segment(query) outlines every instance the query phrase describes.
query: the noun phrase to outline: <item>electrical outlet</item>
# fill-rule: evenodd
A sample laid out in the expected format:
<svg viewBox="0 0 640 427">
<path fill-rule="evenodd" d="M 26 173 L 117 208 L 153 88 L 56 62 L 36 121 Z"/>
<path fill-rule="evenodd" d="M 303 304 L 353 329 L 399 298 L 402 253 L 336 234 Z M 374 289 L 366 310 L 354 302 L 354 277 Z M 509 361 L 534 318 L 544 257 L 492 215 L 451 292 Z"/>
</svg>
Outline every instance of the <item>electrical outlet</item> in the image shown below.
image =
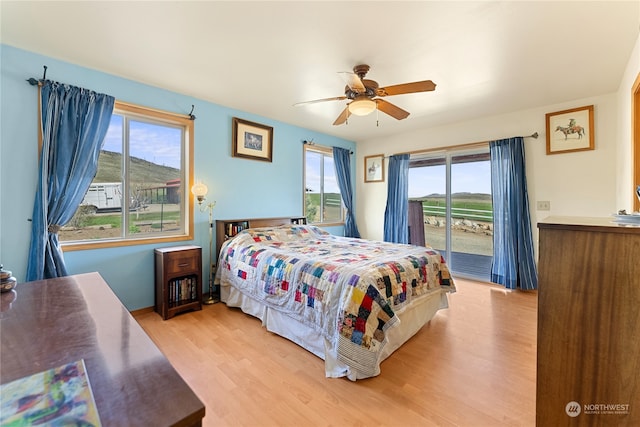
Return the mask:
<svg viewBox="0 0 640 427">
<path fill-rule="evenodd" d="M 549 211 L 550 209 L 550 201 L 537 201 L 537 210 L 542 211 Z"/>
</svg>

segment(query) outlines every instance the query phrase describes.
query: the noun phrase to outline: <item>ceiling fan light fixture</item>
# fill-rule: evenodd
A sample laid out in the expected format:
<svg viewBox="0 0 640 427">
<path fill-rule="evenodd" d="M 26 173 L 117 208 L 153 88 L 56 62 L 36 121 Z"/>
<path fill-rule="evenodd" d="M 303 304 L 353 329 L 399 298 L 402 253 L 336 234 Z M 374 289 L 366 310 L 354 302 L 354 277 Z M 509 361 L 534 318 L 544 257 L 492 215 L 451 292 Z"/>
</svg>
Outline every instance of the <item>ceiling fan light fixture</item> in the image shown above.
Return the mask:
<svg viewBox="0 0 640 427">
<path fill-rule="evenodd" d="M 366 97 L 358 97 L 351 102 L 348 106 L 350 113 L 359 116 L 365 116 L 369 114 L 375 110 L 377 105 L 375 101 Z"/>
</svg>

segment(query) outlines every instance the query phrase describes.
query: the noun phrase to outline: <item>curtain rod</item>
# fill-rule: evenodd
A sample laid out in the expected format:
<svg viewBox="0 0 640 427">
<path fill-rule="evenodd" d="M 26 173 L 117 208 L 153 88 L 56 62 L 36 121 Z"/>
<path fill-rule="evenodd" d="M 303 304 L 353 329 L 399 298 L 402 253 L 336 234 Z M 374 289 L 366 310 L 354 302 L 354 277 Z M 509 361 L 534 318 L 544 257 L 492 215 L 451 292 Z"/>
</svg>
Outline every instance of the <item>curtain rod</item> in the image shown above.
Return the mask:
<svg viewBox="0 0 640 427">
<path fill-rule="evenodd" d="M 316 144 L 313 141 L 313 139 L 309 140 L 304 140 L 302 141 L 303 145 L 306 145 L 313 146 Z M 352 151 L 350 151 L 350 154 L 352 155 L 355 153 Z"/>
<path fill-rule="evenodd" d="M 32 77 L 26 80 L 30 85 L 35 86 L 42 86 L 46 80 L 47 67 L 45 64 L 43 67 L 43 74 L 42 79 L 39 80 Z M 174 114 L 179 117 L 185 117 L 194 122 L 197 117 L 193 114 L 195 107 L 192 103 L 191 110 L 188 114 L 173 113 L 169 113 L 165 111 L 155 110 L 164 114 Z M 124 102 L 118 102 L 121 104 L 134 106 L 133 104 L 129 104 Z"/>
<path fill-rule="evenodd" d="M 426 149 L 403 152 L 393 154 L 393 155 L 410 154 L 408 155 L 417 154 L 423 154 L 433 152 L 442 151 L 450 149 L 456 149 L 471 148 L 482 147 L 494 140 L 488 140 L 486 141 L 482 141 L 470 143 L 460 144 L 451 146 L 435 148 L 431 149 Z M 533 134 L 522 137 L 525 138 L 530 138 L 537 139 L 539 136 L 538 132 L 534 132 Z M 392 155 L 383 156 L 386 158 L 390 157 Z"/>
</svg>

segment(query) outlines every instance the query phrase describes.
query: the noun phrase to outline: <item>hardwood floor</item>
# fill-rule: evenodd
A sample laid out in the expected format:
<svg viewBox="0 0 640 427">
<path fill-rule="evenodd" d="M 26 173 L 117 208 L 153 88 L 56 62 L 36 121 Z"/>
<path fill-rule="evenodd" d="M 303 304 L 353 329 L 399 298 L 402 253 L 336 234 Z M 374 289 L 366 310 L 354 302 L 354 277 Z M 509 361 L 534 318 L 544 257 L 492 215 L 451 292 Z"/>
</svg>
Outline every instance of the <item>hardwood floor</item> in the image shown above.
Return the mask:
<svg viewBox="0 0 640 427">
<path fill-rule="evenodd" d="M 136 318 L 207 407 L 204 426 L 502 426 L 535 426 L 537 292 L 511 292 L 497 286 L 457 279 L 457 293 L 449 295 L 450 308 L 442 310 L 409 341 L 382 363 L 380 376 L 355 382 L 344 379 L 325 379 L 323 361 L 290 341 L 267 332 L 258 320 L 221 303 L 203 307 L 202 311 L 185 313 L 164 322 L 157 313 L 137 314 Z"/>
</svg>

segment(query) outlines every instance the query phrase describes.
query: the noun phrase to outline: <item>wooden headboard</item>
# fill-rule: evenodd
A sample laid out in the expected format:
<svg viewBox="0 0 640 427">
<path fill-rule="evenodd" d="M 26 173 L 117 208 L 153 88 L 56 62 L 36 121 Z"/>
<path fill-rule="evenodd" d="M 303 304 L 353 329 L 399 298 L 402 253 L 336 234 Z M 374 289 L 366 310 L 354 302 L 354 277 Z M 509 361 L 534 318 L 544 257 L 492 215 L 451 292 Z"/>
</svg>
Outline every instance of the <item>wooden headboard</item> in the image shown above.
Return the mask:
<svg viewBox="0 0 640 427">
<path fill-rule="evenodd" d="M 216 258 L 220 253 L 220 248 L 225 241 L 239 232 L 239 231 L 250 228 L 268 227 L 295 224 L 306 224 L 306 218 L 301 216 L 296 216 L 294 217 L 260 218 L 240 219 L 216 220 Z"/>
</svg>

